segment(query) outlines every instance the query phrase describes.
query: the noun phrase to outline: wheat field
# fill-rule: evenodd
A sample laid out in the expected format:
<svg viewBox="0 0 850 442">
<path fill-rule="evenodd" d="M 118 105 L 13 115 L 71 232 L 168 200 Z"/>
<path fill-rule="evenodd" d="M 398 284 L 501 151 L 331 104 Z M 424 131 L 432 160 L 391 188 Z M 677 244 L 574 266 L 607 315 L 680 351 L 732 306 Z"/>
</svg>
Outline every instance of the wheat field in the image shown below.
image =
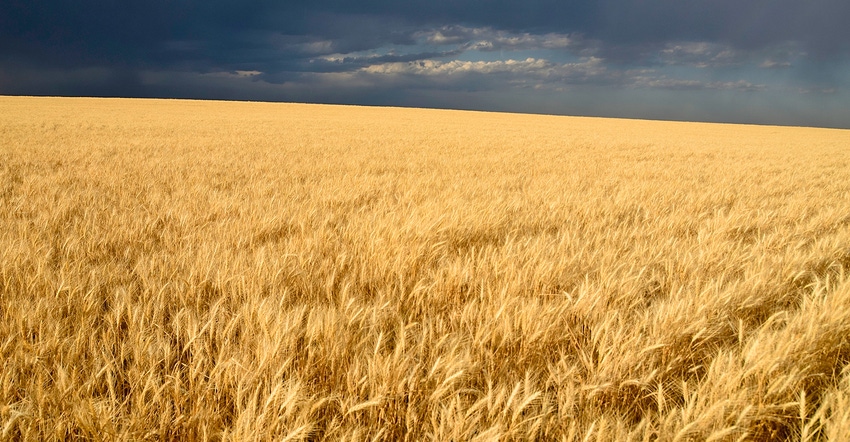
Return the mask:
<svg viewBox="0 0 850 442">
<path fill-rule="evenodd" d="M 0 440 L 246 440 L 623 441 L 846 440 L 850 437 L 850 130 L 662 122 L 393 108 L 197 101 L 0 97 Z"/>
</svg>

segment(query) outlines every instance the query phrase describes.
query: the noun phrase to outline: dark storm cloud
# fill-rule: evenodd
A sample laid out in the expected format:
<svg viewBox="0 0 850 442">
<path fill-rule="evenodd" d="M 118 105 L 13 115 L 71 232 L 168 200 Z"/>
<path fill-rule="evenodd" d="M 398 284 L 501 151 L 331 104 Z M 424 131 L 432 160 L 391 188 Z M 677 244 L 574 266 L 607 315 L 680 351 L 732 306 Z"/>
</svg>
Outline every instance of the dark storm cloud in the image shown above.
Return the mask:
<svg viewBox="0 0 850 442">
<path fill-rule="evenodd" d="M 670 41 L 710 41 L 726 43 L 741 49 L 757 49 L 792 41 L 801 42 L 809 52 L 825 55 L 848 50 L 850 27 L 845 26 L 850 13 L 850 3 L 842 0 L 813 0 L 804 2 L 791 0 L 756 0 L 743 2 L 735 0 L 702 0 L 698 1 L 652 0 L 640 2 L 616 0 L 609 0 L 602 3 L 602 19 L 599 27 L 592 34 L 608 41 L 624 44 L 637 43 L 662 43 Z"/>
<path fill-rule="evenodd" d="M 357 2 L 338 0 L 160 0 L 121 2 L 102 0 L 6 0 L 0 7 L 0 93 L 82 95 L 153 96 L 241 99 L 261 99 L 416 105 L 433 105 L 435 101 L 416 91 L 440 91 L 445 106 L 471 107 L 470 97 L 479 97 L 483 107 L 505 110 L 517 101 L 511 91 L 574 91 L 575 86 L 687 92 L 714 91 L 768 93 L 772 87 L 764 81 L 770 75 L 789 83 L 780 86 L 802 96 L 840 96 L 848 80 L 845 70 L 850 56 L 850 4 L 847 0 L 688 0 L 604 0 L 593 2 L 574 0 L 432 0 L 427 1 L 367 0 Z M 610 108 L 615 115 L 620 106 L 613 100 Z M 485 97 L 480 91 L 505 93 Z M 522 109 L 534 109 L 530 101 Z M 565 111 L 583 113 L 567 106 Z"/>
<path fill-rule="evenodd" d="M 304 8 L 272 6 L 259 1 L 231 2 L 210 2 L 153 0 L 148 2 L 119 2 L 92 0 L 70 1 L 30 1 L 12 0 L 8 6 L 0 7 L 0 57 L 39 65 L 72 67 L 97 65 L 106 66 L 160 67 L 178 64 L 202 67 L 222 63 L 238 62 L 242 53 L 246 56 L 270 49 L 267 38 L 272 28 L 293 29 L 302 35 Z"/>
<path fill-rule="evenodd" d="M 56 1 L 27 1 L 13 0 L 0 8 L 0 49 L 4 58 L 20 58 L 31 62 L 58 65 L 86 65 L 94 63 L 123 63 L 132 64 L 156 60 L 156 50 L 159 44 L 176 34 L 177 24 L 187 16 L 186 12 L 166 2 L 156 1 L 149 3 L 126 4 L 115 2 L 82 1 L 78 2 Z"/>
<path fill-rule="evenodd" d="M 195 56 L 198 62 L 239 62 L 237 54 L 265 52 L 291 56 L 298 55 L 298 47 L 274 47 L 271 36 L 282 35 L 304 43 L 329 42 L 328 51 L 345 53 L 393 44 L 413 44 L 416 32 L 435 26 L 461 25 L 537 35 L 549 33 L 578 34 L 615 46 L 637 46 L 682 41 L 710 41 L 748 49 L 799 40 L 808 52 L 821 56 L 847 51 L 850 40 L 850 3 L 843 0 L 792 1 L 672 0 L 608 0 L 600 2 L 540 0 L 520 1 L 494 0 L 444 0 L 405 2 L 382 0 L 351 2 L 327 0 L 277 2 L 270 0 L 226 1 L 158 0 L 143 2 L 114 2 L 98 0 L 69 1 L 65 0 L 39 1 L 9 0 L 0 9 L 0 48 L 2 55 L 47 64 L 86 65 L 91 63 L 141 65 L 176 63 Z M 473 37 L 455 29 L 455 40 Z"/>
</svg>

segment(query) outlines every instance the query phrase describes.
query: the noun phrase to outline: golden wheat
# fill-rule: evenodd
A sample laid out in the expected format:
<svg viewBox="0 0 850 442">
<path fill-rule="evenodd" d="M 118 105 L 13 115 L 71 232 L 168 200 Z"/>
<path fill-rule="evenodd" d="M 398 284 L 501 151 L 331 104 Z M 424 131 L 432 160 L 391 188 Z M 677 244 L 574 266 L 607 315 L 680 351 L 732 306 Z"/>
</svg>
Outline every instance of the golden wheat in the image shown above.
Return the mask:
<svg viewBox="0 0 850 442">
<path fill-rule="evenodd" d="M 245 440 L 846 440 L 850 431 L 850 144 L 849 131 L 358 107 L 182 101 L 0 97 L 0 439 Z"/>
</svg>

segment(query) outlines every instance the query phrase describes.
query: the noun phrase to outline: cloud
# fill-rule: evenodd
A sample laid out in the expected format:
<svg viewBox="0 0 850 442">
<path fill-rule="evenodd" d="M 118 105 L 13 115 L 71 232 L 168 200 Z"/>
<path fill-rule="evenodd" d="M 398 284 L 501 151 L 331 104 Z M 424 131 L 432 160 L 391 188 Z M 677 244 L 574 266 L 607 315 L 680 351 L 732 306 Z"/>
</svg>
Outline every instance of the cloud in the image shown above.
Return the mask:
<svg viewBox="0 0 850 442">
<path fill-rule="evenodd" d="M 131 96 L 147 96 L 141 72 L 135 70 L 123 68 L 90 67 L 69 69 L 59 68 L 51 69 L 35 68 L 31 66 L 15 64 L 0 67 L 0 92 L 8 94 L 37 95 L 79 95 L 105 97 L 133 95 Z"/>
<path fill-rule="evenodd" d="M 633 78 L 632 86 L 640 88 L 687 91 L 708 90 L 750 92 L 757 92 L 766 90 L 766 85 L 762 84 L 755 84 L 746 80 L 728 81 L 724 82 L 720 81 L 708 81 L 692 79 L 682 79 L 672 78 L 662 75 L 653 77 L 639 76 Z"/>
<path fill-rule="evenodd" d="M 217 72 L 202 74 L 208 76 L 226 78 L 252 78 L 257 77 L 263 75 L 263 73 L 259 71 L 249 71 L 237 70 L 232 72 Z"/>
<path fill-rule="evenodd" d="M 325 72 L 352 71 L 377 64 L 388 63 L 399 63 L 412 62 L 440 58 L 452 57 L 458 55 L 464 51 L 457 49 L 448 51 L 434 52 L 417 52 L 405 54 L 399 54 L 392 52 L 385 54 L 349 55 L 343 54 L 334 54 L 313 59 L 310 60 L 311 67 L 311 71 Z"/>
<path fill-rule="evenodd" d="M 758 67 L 765 69 L 776 69 L 787 68 L 792 66 L 791 62 L 787 61 L 779 61 L 768 59 L 762 62 Z"/>
<path fill-rule="evenodd" d="M 826 87 L 828 88 L 818 87 L 808 87 L 806 88 L 799 88 L 798 93 L 806 95 L 812 94 L 819 95 L 836 95 L 839 91 L 835 88 Z"/>
<path fill-rule="evenodd" d="M 590 57 L 574 63 L 555 63 L 545 59 L 528 58 L 524 60 L 474 61 L 448 61 L 426 60 L 404 63 L 400 62 L 375 64 L 361 68 L 358 73 L 379 78 L 372 78 L 376 82 L 416 78 L 411 84 L 420 84 L 424 81 L 439 81 L 442 85 L 451 84 L 462 85 L 471 77 L 486 76 L 488 85 L 492 88 L 521 88 L 530 86 L 539 89 L 564 90 L 564 86 L 579 85 L 606 85 L 616 87 L 674 90 L 729 90 L 745 92 L 760 92 L 766 89 L 765 85 L 744 80 L 728 81 L 710 81 L 695 79 L 672 78 L 651 69 L 639 70 L 614 70 L 609 68 L 601 58 Z"/>
<path fill-rule="evenodd" d="M 326 0 L 275 2 L 264 0 L 213 0 L 199 3 L 186 0 L 154 0 L 141 4 L 107 4 L 94 0 L 47 0 L 40 2 L 13 2 L 0 10 L 0 61 L 14 60 L 49 67 L 82 67 L 123 65 L 132 68 L 182 68 L 200 71 L 215 69 L 255 69 L 270 73 L 279 65 L 303 64 L 307 58 L 336 54 L 349 54 L 393 46 L 459 46 L 468 51 L 561 50 L 580 56 L 599 56 L 611 63 L 660 63 L 708 67 L 733 65 L 748 60 L 747 55 L 793 42 L 814 59 L 850 55 L 850 28 L 844 21 L 850 14 L 850 3 L 843 0 L 758 0 L 743 3 L 731 0 L 698 0 L 683 2 L 676 0 L 605 0 L 598 2 L 531 0 L 522 2 L 455 0 L 410 1 L 366 0 L 355 3 Z M 771 59 L 765 66 L 780 67 L 790 61 L 763 55 L 756 64 Z"/>
<path fill-rule="evenodd" d="M 319 40 L 301 43 L 290 46 L 297 52 L 310 55 L 323 54 L 329 53 L 335 50 L 335 43 L 331 40 Z"/>
<path fill-rule="evenodd" d="M 850 49 L 850 27 L 846 26 L 846 17 L 850 16 L 850 3 L 843 0 L 812 0 L 804 2 L 793 0 L 757 0 L 742 2 L 735 0 L 649 0 L 640 2 L 625 0 L 602 0 L 599 7 L 600 17 L 597 25 L 587 32 L 589 36 L 603 40 L 609 44 L 642 45 L 656 45 L 674 41 L 702 41 L 722 44 L 744 51 L 761 50 L 790 42 L 796 42 L 803 46 L 807 52 L 824 56 L 846 55 Z"/>
<path fill-rule="evenodd" d="M 373 74 L 396 75 L 402 74 L 409 75 L 441 76 L 474 73 L 482 74 L 507 73 L 521 74 L 538 73 L 552 68 L 552 64 L 547 61 L 529 58 L 521 61 L 516 60 L 494 61 L 465 61 L 455 60 L 448 62 L 444 62 L 429 60 L 405 63 L 386 63 L 373 65 L 363 68 L 362 72 Z"/>
<path fill-rule="evenodd" d="M 435 29 L 428 29 L 416 32 L 413 36 L 424 43 L 435 45 L 460 45 L 466 49 L 482 51 L 518 50 L 541 49 L 564 49 L 576 47 L 578 38 L 567 34 L 550 32 L 541 34 L 535 34 L 528 32 L 514 32 L 503 30 L 498 30 L 491 27 L 469 27 L 457 25 L 448 25 Z"/>
<path fill-rule="evenodd" d="M 658 53 L 661 63 L 669 65 L 684 65 L 697 67 L 699 68 L 722 67 L 740 64 L 746 60 L 748 54 L 742 52 L 734 49 L 726 45 L 708 42 L 682 42 L 678 43 L 667 43 Z"/>
<path fill-rule="evenodd" d="M 470 44 L 480 51 L 537 48 L 575 48 L 577 36 L 610 49 L 605 58 L 615 62 L 615 54 L 633 53 L 674 42 L 705 42 L 743 51 L 760 50 L 796 41 L 813 57 L 822 59 L 850 53 L 850 26 L 845 25 L 850 13 L 850 3 L 845 0 L 757 0 L 745 2 L 734 0 L 603 0 L 595 3 L 575 0 L 529 0 L 521 2 L 498 0 L 441 0 L 398 2 L 386 0 L 366 0 L 354 3 L 325 0 L 274 2 L 266 0 L 210 0 L 202 3 L 185 0 L 153 0 L 142 3 L 113 3 L 94 0 L 47 0 L 36 2 L 13 2 L 0 9 L 0 55 L 53 66 L 121 63 L 130 66 L 161 66 L 182 62 L 188 54 L 207 65 L 225 64 L 245 51 L 274 53 L 281 50 L 266 39 L 275 33 L 300 42 L 281 52 L 311 54 L 349 53 L 393 45 L 411 45 L 419 38 L 436 45 Z"/>
<path fill-rule="evenodd" d="M 473 76 L 487 76 L 491 85 L 508 83 L 516 85 L 523 84 L 560 83 L 567 84 L 600 83 L 609 81 L 608 72 L 600 58 L 590 58 L 574 63 L 555 63 L 544 59 L 528 58 L 523 60 L 475 61 L 465 61 L 457 60 L 447 61 L 427 60 L 403 63 L 399 62 L 375 64 L 362 68 L 359 72 L 366 75 L 397 78 L 401 77 L 422 79 L 437 78 L 441 82 L 460 82 Z"/>
<path fill-rule="evenodd" d="M 469 61 L 449 60 L 465 53 L 512 52 L 526 50 L 563 50 L 567 55 L 573 47 L 580 47 L 577 39 L 564 34 L 550 33 L 545 34 L 517 33 L 497 30 L 488 27 L 476 28 L 457 25 L 448 25 L 438 28 L 431 28 L 409 32 L 412 39 L 407 45 L 395 46 L 387 52 L 377 52 L 382 48 L 373 48 L 361 51 L 332 53 L 309 59 L 309 66 L 304 66 L 304 71 L 321 72 L 340 72 L 360 70 L 375 73 L 381 70 L 398 72 L 405 71 L 409 74 L 416 71 L 420 74 L 428 72 L 445 74 L 449 71 L 466 70 L 484 73 L 488 70 L 492 73 L 507 71 L 498 67 L 508 66 L 515 67 L 519 64 L 516 60 L 507 60 L 477 63 Z M 433 48 L 439 50 L 427 51 L 415 51 L 424 48 Z M 445 71 L 434 69 L 438 66 Z M 428 61 L 438 59 L 435 63 Z M 422 69 L 411 69 L 418 66 Z"/>
<path fill-rule="evenodd" d="M 45 0 L 34 2 L 14 1 L 0 8 L 0 93 L 231 98 L 361 103 L 432 104 L 431 96 L 451 97 L 464 90 L 464 100 L 479 99 L 480 105 L 509 111 L 517 96 L 534 97 L 542 103 L 571 102 L 575 94 L 602 94 L 611 100 L 584 100 L 596 113 L 606 102 L 609 115 L 615 115 L 624 107 L 617 94 L 623 93 L 643 100 L 656 91 L 667 100 L 686 90 L 689 97 L 716 91 L 752 92 L 735 96 L 739 99 L 785 94 L 789 106 L 804 105 L 795 101 L 840 103 L 846 97 L 850 62 L 850 2 L 843 0 L 752 0 L 602 0 L 595 2 L 572 0 L 414 0 L 410 1 L 268 0 L 152 0 L 142 3 L 103 2 L 98 0 Z M 441 102 L 466 107 L 480 106 L 472 102 L 447 99 Z M 523 98 L 523 110 L 534 109 L 530 98 Z"/>
</svg>

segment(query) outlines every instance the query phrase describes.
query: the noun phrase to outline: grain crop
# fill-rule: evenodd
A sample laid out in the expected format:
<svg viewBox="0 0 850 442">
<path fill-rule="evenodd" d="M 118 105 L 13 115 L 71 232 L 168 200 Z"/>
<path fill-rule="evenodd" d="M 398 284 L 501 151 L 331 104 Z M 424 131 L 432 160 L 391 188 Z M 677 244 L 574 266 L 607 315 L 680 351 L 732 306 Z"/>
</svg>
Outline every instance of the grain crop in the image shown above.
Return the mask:
<svg viewBox="0 0 850 442">
<path fill-rule="evenodd" d="M 648 121 L 395 108 L 201 101 L 0 97 L 0 440 L 401 440 L 468 441 L 535 440 L 594 441 L 846 440 L 850 434 L 850 130 Z"/>
</svg>

